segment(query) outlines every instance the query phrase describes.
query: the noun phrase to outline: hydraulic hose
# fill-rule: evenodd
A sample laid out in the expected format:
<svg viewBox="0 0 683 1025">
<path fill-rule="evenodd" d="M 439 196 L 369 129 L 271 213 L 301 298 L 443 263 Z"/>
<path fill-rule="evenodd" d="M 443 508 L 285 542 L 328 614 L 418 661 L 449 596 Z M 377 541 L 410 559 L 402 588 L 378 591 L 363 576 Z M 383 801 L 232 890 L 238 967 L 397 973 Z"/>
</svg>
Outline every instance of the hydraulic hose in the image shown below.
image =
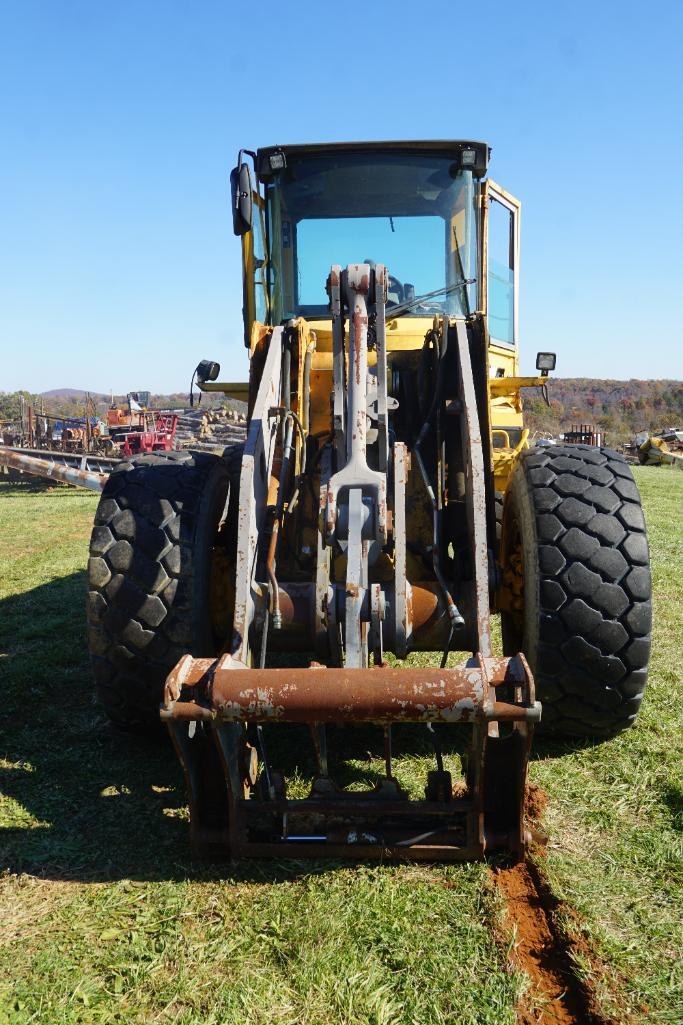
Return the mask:
<svg viewBox="0 0 683 1025">
<path fill-rule="evenodd" d="M 291 456 L 294 427 L 299 431 L 301 439 L 301 478 L 306 472 L 306 444 L 307 436 L 300 418 L 292 409 L 284 407 L 275 407 L 270 411 L 272 415 L 279 415 L 285 422 L 285 428 L 282 459 L 276 504 L 272 520 L 269 544 L 265 567 L 269 584 L 269 611 L 273 629 L 281 630 L 282 622 L 279 600 L 279 588 L 275 569 L 277 548 L 285 501 L 285 489 Z M 299 486 L 297 482 L 288 506 L 290 512 L 294 508 L 298 499 Z"/>
<path fill-rule="evenodd" d="M 421 475 L 432 505 L 433 517 L 432 563 L 435 577 L 442 591 L 451 623 L 451 634 L 443 657 L 447 658 L 453 631 L 464 627 L 464 620 L 451 594 L 441 570 L 440 561 L 440 526 L 441 510 L 422 457 L 421 446 L 426 438 L 438 409 L 443 387 L 443 376 L 447 346 L 447 337 L 445 333 L 441 337 L 442 344 L 438 351 L 437 381 L 431 406 L 417 439 L 414 449 Z M 429 337 L 434 340 L 435 331 Z"/>
</svg>

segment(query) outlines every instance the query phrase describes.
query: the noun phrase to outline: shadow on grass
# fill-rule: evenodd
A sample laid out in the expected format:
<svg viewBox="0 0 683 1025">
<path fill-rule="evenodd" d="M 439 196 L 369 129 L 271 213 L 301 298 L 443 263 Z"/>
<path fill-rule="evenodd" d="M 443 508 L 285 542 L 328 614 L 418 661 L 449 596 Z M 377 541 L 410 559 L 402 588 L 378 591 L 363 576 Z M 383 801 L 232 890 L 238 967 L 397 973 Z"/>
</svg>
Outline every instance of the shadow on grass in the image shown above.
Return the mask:
<svg viewBox="0 0 683 1025">
<path fill-rule="evenodd" d="M 85 572 L 78 572 L 0 602 L 0 643 L 3 684 L 3 715 L 0 724 L 0 786 L 7 802 L 0 824 L 0 864 L 14 872 L 28 872 L 52 878 L 96 880 L 123 877 L 161 878 L 183 873 L 172 853 L 184 854 L 184 823 L 175 816 L 184 803 L 180 774 L 164 735 L 153 741 L 123 734 L 111 727 L 94 702 L 85 639 Z"/>
<path fill-rule="evenodd" d="M 683 788 L 673 783 L 668 783 L 663 787 L 661 795 L 664 804 L 668 810 L 673 828 L 679 832 L 683 832 Z"/>
<path fill-rule="evenodd" d="M 87 652 L 84 608 L 85 572 L 78 572 L 0 602 L 0 638 L 3 714 L 0 724 L 0 788 L 6 799 L 0 818 L 0 865 L 7 870 L 66 880 L 225 878 L 269 882 L 327 870 L 332 862 L 263 862 L 204 864 L 190 859 L 184 779 L 166 734 L 150 737 L 124 733 L 111 726 L 94 700 Z M 372 786 L 384 772 L 382 731 L 377 726 L 335 727 L 328 732 L 332 772 L 338 784 Z M 269 758 L 283 774 L 305 780 L 314 774 L 313 750 L 306 727 L 269 728 L 267 738 Z M 430 737 L 422 727 L 403 727 L 394 729 L 394 754 L 424 758 L 427 768 L 433 752 Z M 443 752 L 456 764 L 468 743 L 469 731 L 458 726 L 439 730 Z M 567 752 L 569 745 L 546 742 L 536 747 L 536 757 L 551 757 Z"/>
<path fill-rule="evenodd" d="M 8 470 L 5 474 L 0 470 L 0 499 L 12 497 L 16 495 L 53 492 L 60 490 L 69 492 L 73 490 L 71 486 L 54 480 L 31 475 L 14 470 Z"/>
<path fill-rule="evenodd" d="M 94 700 L 87 652 L 84 608 L 85 572 L 78 572 L 0 601 L 0 637 L 3 713 L 0 723 L 0 788 L 6 800 L 0 816 L 0 866 L 7 870 L 66 880 L 225 878 L 268 882 L 327 870 L 332 862 L 255 862 L 210 865 L 191 860 L 184 780 L 170 743 L 163 731 L 153 737 L 124 733 L 111 726 Z M 382 732 L 376 727 L 331 730 L 330 753 L 340 766 L 339 783 L 371 785 L 382 776 L 383 764 Z M 269 753 L 285 773 L 305 778 L 314 772 L 313 751 L 306 728 L 293 727 L 287 743 L 277 730 L 268 730 Z M 430 753 L 429 737 L 403 738 L 414 753 Z"/>
</svg>

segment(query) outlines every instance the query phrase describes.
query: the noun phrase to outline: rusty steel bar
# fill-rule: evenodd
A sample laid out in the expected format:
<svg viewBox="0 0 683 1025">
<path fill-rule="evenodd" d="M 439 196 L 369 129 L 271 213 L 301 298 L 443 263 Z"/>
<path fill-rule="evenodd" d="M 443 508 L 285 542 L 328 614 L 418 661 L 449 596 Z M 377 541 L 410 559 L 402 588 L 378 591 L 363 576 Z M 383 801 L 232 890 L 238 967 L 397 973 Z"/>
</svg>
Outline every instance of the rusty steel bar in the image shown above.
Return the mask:
<svg viewBox="0 0 683 1025">
<path fill-rule="evenodd" d="M 65 466 L 70 466 L 81 469 L 87 469 L 93 472 L 107 473 L 122 460 L 118 457 L 113 457 L 94 453 L 72 452 L 51 448 L 28 448 L 24 446 L 0 446 L 0 451 L 9 448 L 14 452 L 29 457 L 34 457 Z"/>
<path fill-rule="evenodd" d="M 346 300 L 349 311 L 349 323 L 350 333 L 348 359 L 348 372 L 346 454 L 347 462 L 354 461 L 364 465 L 366 461 L 367 401 L 367 381 L 368 323 L 367 296 L 370 286 L 370 267 L 365 264 L 348 265 L 346 275 Z"/>
<path fill-rule="evenodd" d="M 57 464 L 49 460 L 24 455 L 9 448 L 0 446 L 0 464 L 31 475 L 59 481 L 74 486 L 81 487 L 98 492 L 102 491 L 109 475 Z"/>
<path fill-rule="evenodd" d="M 528 707 L 495 703 L 494 687 L 506 681 L 527 689 L 531 681 L 523 658 L 473 658 L 457 669 L 387 667 L 367 669 L 317 667 L 308 669 L 255 669 L 233 668 L 230 656 L 223 656 L 218 660 L 192 658 L 188 655 L 181 659 L 166 681 L 162 718 L 254 722 L 374 722 L 385 723 L 468 722 L 495 718 L 536 720 L 539 710 L 532 701 Z M 178 700 L 183 689 L 196 688 L 195 700 Z"/>
</svg>

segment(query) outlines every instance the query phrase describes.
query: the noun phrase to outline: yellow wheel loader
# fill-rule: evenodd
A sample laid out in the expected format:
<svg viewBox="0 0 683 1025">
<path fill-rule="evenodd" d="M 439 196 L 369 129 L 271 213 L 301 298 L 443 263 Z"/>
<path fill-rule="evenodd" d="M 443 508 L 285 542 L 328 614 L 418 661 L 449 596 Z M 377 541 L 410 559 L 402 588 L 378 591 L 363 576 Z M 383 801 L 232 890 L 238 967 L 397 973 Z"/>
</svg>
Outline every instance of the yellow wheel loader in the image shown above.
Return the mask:
<svg viewBox="0 0 683 1025">
<path fill-rule="evenodd" d="M 651 592 L 644 520 L 630 468 L 616 452 L 584 445 L 529 448 L 520 401 L 524 387 L 546 388 L 554 353 L 538 353 L 536 377 L 520 377 L 518 355 L 520 203 L 486 177 L 490 147 L 472 140 L 294 145 L 241 151 L 231 178 L 234 229 L 243 244 L 244 339 L 251 360 L 248 386 L 220 379 L 220 365 L 205 359 L 195 370 L 199 389 L 242 398 L 248 403 L 246 440 L 219 456 L 199 452 L 161 453 L 126 460 L 110 475 L 97 510 L 89 560 L 89 639 L 98 696 L 113 721 L 129 728 L 164 722 L 185 770 L 194 850 L 203 855 L 446 860 L 470 859 L 498 851 L 522 858 L 531 837 L 523 819 L 527 764 L 533 729 L 606 736 L 632 724 L 643 696 L 650 644 Z M 363 730 L 376 738 L 382 770 L 363 791 L 345 786 L 344 762 Z M 435 759 L 420 791 L 399 783 L 401 758 L 427 744 Z M 443 746 L 453 751 L 458 726 L 469 734 L 460 774 L 444 767 Z M 493 612 L 501 613 L 504 656 L 493 654 L 490 625 Z M 308 752 L 316 770 L 304 791 L 296 771 Z"/>
</svg>

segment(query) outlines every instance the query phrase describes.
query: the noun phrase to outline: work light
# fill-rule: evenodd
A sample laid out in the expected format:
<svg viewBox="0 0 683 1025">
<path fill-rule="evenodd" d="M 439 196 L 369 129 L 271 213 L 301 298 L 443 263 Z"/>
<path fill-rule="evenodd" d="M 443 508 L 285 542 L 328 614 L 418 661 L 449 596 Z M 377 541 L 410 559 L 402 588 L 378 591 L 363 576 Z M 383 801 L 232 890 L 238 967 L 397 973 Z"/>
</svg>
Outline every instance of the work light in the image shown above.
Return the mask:
<svg viewBox="0 0 683 1025">
<path fill-rule="evenodd" d="M 201 384 L 216 380 L 220 372 L 220 364 L 214 361 L 208 360 L 202 360 L 198 365 L 195 372 L 199 383 Z"/>
<path fill-rule="evenodd" d="M 536 359 L 536 369 L 540 371 L 542 376 L 547 376 L 549 372 L 554 370 L 556 365 L 556 354 L 552 352 L 538 352 Z"/>
<path fill-rule="evenodd" d="M 283 169 L 286 165 L 285 154 L 281 151 L 277 151 L 269 155 L 269 163 L 271 171 L 277 171 Z"/>
</svg>

